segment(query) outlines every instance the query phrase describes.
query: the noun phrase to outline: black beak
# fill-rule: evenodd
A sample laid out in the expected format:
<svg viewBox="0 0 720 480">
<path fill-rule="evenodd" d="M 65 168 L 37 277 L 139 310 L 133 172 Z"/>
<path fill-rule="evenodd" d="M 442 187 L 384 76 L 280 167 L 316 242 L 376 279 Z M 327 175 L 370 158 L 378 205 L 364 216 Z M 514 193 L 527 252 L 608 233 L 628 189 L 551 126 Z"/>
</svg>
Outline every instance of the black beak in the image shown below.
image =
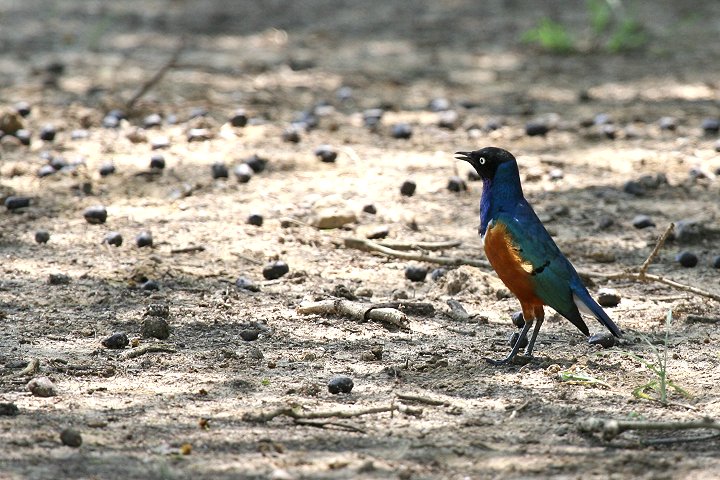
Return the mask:
<svg viewBox="0 0 720 480">
<path fill-rule="evenodd" d="M 473 152 L 455 152 L 455 159 L 460 160 L 471 162 L 471 153 Z"/>
</svg>

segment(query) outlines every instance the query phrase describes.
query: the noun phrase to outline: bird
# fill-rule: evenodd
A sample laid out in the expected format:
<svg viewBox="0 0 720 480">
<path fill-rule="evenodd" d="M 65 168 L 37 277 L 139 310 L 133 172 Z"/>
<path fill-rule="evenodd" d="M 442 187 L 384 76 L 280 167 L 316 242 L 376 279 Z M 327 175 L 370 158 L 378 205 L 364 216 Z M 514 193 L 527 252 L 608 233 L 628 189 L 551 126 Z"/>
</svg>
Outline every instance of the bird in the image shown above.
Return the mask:
<svg viewBox="0 0 720 480">
<path fill-rule="evenodd" d="M 455 153 L 455 159 L 469 162 L 484 182 L 480 202 L 480 224 L 479 231 L 487 259 L 499 277 L 520 303 L 524 321 L 522 330 L 510 353 L 502 360 L 486 359 L 493 365 L 504 365 L 515 361 L 521 347 L 520 339 L 526 338 L 531 326 L 535 325 L 524 352 L 525 357 L 530 358 L 544 318 L 544 306 L 549 306 L 573 324 L 587 337 L 590 332 L 580 312 L 592 315 L 616 337 L 621 338 L 621 330 L 591 296 L 572 264 L 562 253 L 523 194 L 517 159 L 509 151 L 495 147 L 486 147 L 478 150 Z"/>
</svg>

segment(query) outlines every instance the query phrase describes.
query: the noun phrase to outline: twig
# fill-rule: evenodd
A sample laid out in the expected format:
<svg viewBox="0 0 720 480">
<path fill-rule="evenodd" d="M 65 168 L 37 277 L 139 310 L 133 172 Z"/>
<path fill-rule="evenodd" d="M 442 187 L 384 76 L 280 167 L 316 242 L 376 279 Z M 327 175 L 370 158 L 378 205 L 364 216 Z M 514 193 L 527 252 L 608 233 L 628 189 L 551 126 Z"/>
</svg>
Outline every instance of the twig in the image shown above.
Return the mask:
<svg viewBox="0 0 720 480">
<path fill-rule="evenodd" d="M 645 282 L 653 282 L 662 283 L 673 287 L 677 289 L 689 292 L 712 299 L 716 301 L 720 302 L 720 295 L 687 285 L 676 282 L 657 275 L 650 274 L 646 274 L 641 277 L 639 273 L 633 272 L 622 272 L 606 274 L 597 272 L 583 272 L 584 275 L 597 277 L 610 280 L 631 280 Z"/>
<path fill-rule="evenodd" d="M 182 248 L 172 249 L 170 253 L 172 254 L 191 253 L 200 252 L 205 251 L 205 247 L 201 245 L 197 245 L 199 246 L 190 246 Z"/>
<path fill-rule="evenodd" d="M 674 223 L 671 222 L 666 229 L 662 235 L 661 235 L 652 251 L 648 257 L 642 265 L 638 273 L 640 280 L 644 279 L 647 271 L 650 265 L 655 258 L 666 241 L 668 237 L 674 228 Z"/>
<path fill-rule="evenodd" d="M 316 421 L 301 419 L 294 419 L 295 423 L 301 425 L 316 427 L 318 428 L 335 427 L 341 430 L 362 433 L 366 433 L 366 430 L 356 426 L 349 424 L 340 422 L 326 421 Z"/>
<path fill-rule="evenodd" d="M 408 260 L 425 262 L 451 266 L 456 266 L 467 265 L 482 268 L 490 268 L 489 262 L 481 260 L 457 257 L 438 257 L 425 254 L 419 254 L 400 251 L 382 245 L 371 240 L 356 238 L 345 238 L 344 243 L 345 247 L 365 251 L 374 251 L 385 255 Z"/>
<path fill-rule="evenodd" d="M 409 329 L 407 316 L 402 312 L 393 308 L 376 308 L 371 304 L 364 304 L 341 299 L 316 302 L 305 302 L 297 307 L 297 313 L 302 315 L 313 314 L 335 314 L 347 316 L 354 320 L 362 322 L 368 320 L 378 321 L 396 328 L 405 329 Z"/>
<path fill-rule="evenodd" d="M 628 430 L 651 431 L 674 431 L 694 429 L 709 429 L 720 430 L 720 423 L 708 417 L 698 421 L 672 422 L 632 421 L 625 420 L 603 419 L 595 417 L 591 417 L 578 421 L 578 427 L 580 431 L 588 433 L 600 433 L 605 440 L 612 440 L 620 434 Z"/>
<path fill-rule="evenodd" d="M 435 308 L 431 303 L 421 302 L 409 302 L 395 301 L 393 302 L 373 303 L 368 311 L 369 312 L 376 309 L 387 308 L 396 309 L 406 314 L 432 317 L 435 313 Z M 364 315 L 367 319 L 368 312 Z"/>
<path fill-rule="evenodd" d="M 256 265 L 263 265 L 263 262 L 257 260 L 243 254 L 236 252 L 229 252 L 233 255 L 237 257 L 245 260 Z"/>
<path fill-rule="evenodd" d="M 396 398 L 407 401 L 422 403 L 435 406 L 449 406 L 448 402 L 441 400 L 429 398 L 411 394 L 396 393 Z"/>
<path fill-rule="evenodd" d="M 133 108 L 136 102 L 141 98 L 154 86 L 159 83 L 168 71 L 175 65 L 186 45 L 186 41 L 185 37 L 182 37 L 179 42 L 168 61 L 149 79 L 144 83 L 141 86 L 131 98 L 126 103 L 125 107 L 129 112 Z"/>
<path fill-rule="evenodd" d="M 126 351 L 121 354 L 121 359 L 126 360 L 138 357 L 148 353 L 176 353 L 176 349 L 172 347 L 167 345 L 157 344 L 146 344 L 130 350 Z"/>
<path fill-rule="evenodd" d="M 450 316 L 453 320 L 460 321 L 465 321 L 469 320 L 470 316 L 460 302 L 454 299 L 448 299 L 447 304 L 450 308 Z"/>
<path fill-rule="evenodd" d="M 262 423 L 267 422 L 279 416 L 286 416 L 296 420 L 299 419 L 305 420 L 312 419 L 335 418 L 352 418 L 364 415 L 399 411 L 399 412 L 417 416 L 421 415 L 423 411 L 421 408 L 416 408 L 393 402 L 389 406 L 371 407 L 363 409 L 349 410 L 311 411 L 302 411 L 299 406 L 291 407 L 280 407 L 267 412 L 253 413 L 247 413 L 243 415 L 243 420 L 251 422 L 258 422 Z"/>
<path fill-rule="evenodd" d="M 408 242 L 390 241 L 374 242 L 379 245 L 399 251 L 418 250 L 425 250 L 429 251 L 442 250 L 453 248 L 460 246 L 462 242 L 458 240 L 450 240 L 452 241 L 428 242 Z"/>
<path fill-rule="evenodd" d="M 40 360 L 36 358 L 32 358 L 28 363 L 26 367 L 22 370 L 14 374 L 13 376 L 18 377 L 23 376 L 34 375 L 39 369 L 40 364 Z"/>
</svg>

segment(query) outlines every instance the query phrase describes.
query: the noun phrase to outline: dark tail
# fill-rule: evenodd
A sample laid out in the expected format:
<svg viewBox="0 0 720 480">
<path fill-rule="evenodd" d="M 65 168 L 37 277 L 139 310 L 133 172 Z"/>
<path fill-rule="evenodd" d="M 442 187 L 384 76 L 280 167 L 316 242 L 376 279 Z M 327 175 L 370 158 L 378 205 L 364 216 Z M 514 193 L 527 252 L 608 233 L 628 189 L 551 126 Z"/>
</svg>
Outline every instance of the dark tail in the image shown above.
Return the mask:
<svg viewBox="0 0 720 480">
<path fill-rule="evenodd" d="M 621 332 L 619 328 L 606 313 L 601 306 L 596 303 L 584 286 L 579 287 L 581 288 L 572 288 L 575 302 L 579 309 L 594 316 L 616 337 L 621 337 Z"/>
</svg>

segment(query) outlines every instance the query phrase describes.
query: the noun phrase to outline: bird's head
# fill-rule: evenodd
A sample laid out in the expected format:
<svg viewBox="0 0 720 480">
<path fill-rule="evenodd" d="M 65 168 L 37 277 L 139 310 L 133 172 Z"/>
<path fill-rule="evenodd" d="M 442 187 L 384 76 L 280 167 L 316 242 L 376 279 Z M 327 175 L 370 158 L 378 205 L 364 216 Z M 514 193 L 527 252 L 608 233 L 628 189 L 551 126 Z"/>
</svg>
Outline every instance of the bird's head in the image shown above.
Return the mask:
<svg viewBox="0 0 720 480">
<path fill-rule="evenodd" d="M 492 180 L 499 166 L 504 163 L 515 161 L 515 157 L 509 152 L 503 149 L 495 147 L 486 147 L 479 150 L 468 152 L 455 152 L 456 159 L 469 162 L 474 168 L 483 180 Z"/>
</svg>

